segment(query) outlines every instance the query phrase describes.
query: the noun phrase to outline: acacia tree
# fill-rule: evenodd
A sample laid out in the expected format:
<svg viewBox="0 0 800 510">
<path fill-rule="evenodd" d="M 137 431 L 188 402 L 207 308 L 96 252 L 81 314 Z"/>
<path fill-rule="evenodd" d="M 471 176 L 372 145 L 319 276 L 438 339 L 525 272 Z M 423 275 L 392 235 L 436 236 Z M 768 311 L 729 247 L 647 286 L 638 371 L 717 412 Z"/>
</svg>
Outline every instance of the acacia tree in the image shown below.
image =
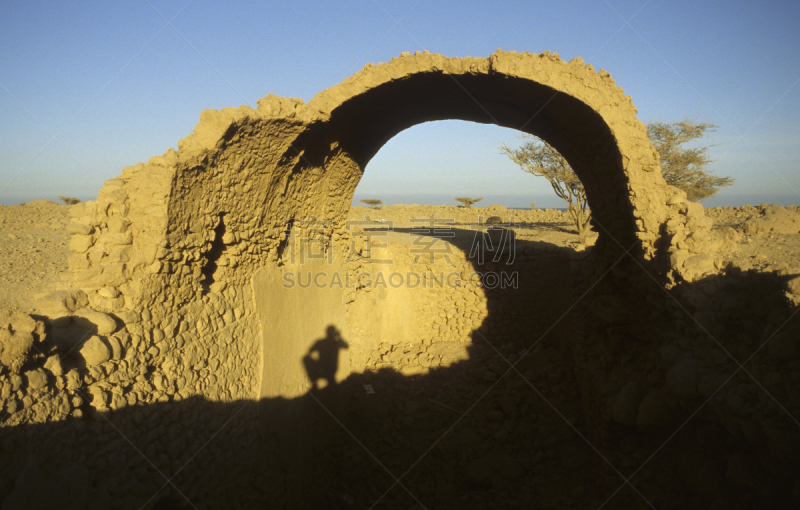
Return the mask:
<svg viewBox="0 0 800 510">
<path fill-rule="evenodd" d="M 548 143 L 531 136 L 526 136 L 529 140 L 517 149 L 512 149 L 505 144 L 501 146 L 501 151 L 525 171 L 536 176 L 545 177 L 549 182 L 555 193 L 568 204 L 568 211 L 576 226 L 579 237 L 587 234 L 590 228 L 591 215 L 585 190 L 580 180 L 563 156 L 559 153 Z"/>
<path fill-rule="evenodd" d="M 687 148 L 683 145 L 705 137 L 706 133 L 713 131 L 718 127 L 710 123 L 697 123 L 687 119 L 682 121 L 669 124 L 661 122 L 652 122 L 648 124 L 648 137 L 659 154 L 662 174 L 667 183 L 686 192 L 688 200 L 697 201 L 714 196 L 720 187 L 731 186 L 734 181 L 729 177 L 718 177 L 705 168 L 712 161 L 707 153 L 710 146 L 700 146 L 692 148 Z"/>
<path fill-rule="evenodd" d="M 696 201 L 713 196 L 721 187 L 730 186 L 734 181 L 729 177 L 717 177 L 706 168 L 711 161 L 707 153 L 709 145 L 690 148 L 683 147 L 688 143 L 702 138 L 707 133 L 718 127 L 710 123 L 697 123 L 689 119 L 669 124 L 661 122 L 652 122 L 648 124 L 648 137 L 660 156 L 660 163 L 664 179 L 669 184 L 685 191 L 689 200 Z M 575 222 L 579 235 L 583 235 L 588 231 L 591 219 L 584 188 L 577 176 L 563 157 L 548 143 L 528 135 L 529 140 L 517 149 L 512 149 L 505 145 L 501 146 L 501 152 L 506 154 L 525 171 L 534 175 L 545 177 L 550 183 L 557 195 L 567 202 L 569 212 Z"/>
<path fill-rule="evenodd" d="M 378 208 L 378 206 L 383 205 L 382 200 L 378 199 L 363 199 L 359 201 L 373 208 Z"/>
<path fill-rule="evenodd" d="M 72 197 L 59 196 L 58 198 L 66 204 L 69 205 L 73 205 L 79 203 L 80 201 L 78 198 Z"/>
<path fill-rule="evenodd" d="M 461 207 L 470 207 L 474 204 L 482 200 L 482 198 L 478 198 L 460 197 L 456 197 L 455 200 L 461 203 Z"/>
</svg>

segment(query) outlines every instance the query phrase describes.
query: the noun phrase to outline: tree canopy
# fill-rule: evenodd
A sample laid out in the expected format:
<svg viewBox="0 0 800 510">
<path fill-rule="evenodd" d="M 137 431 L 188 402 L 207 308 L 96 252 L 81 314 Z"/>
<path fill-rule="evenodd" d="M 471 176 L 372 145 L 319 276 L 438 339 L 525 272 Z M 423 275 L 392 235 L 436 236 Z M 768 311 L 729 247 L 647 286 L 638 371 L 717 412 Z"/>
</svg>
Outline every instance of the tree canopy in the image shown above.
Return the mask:
<svg viewBox="0 0 800 510">
<path fill-rule="evenodd" d="M 462 207 L 470 207 L 476 203 L 482 200 L 482 198 L 457 197 L 454 199 L 458 202 L 460 202 Z"/>
<path fill-rule="evenodd" d="M 378 199 L 363 199 L 359 201 L 373 208 L 378 208 L 378 206 L 383 205 L 382 200 Z"/>
<path fill-rule="evenodd" d="M 512 149 L 504 144 L 500 150 L 525 171 L 536 176 L 545 177 L 549 182 L 555 193 L 568 204 L 568 211 L 576 226 L 579 235 L 584 236 L 589 231 L 591 218 L 586 193 L 580 180 L 564 157 L 549 144 L 531 136 L 525 136 L 529 139 L 523 145 L 516 149 Z"/>
<path fill-rule="evenodd" d="M 709 145 L 685 147 L 690 143 L 700 139 L 718 127 L 713 124 L 696 122 L 689 119 L 669 124 L 661 122 L 651 122 L 648 126 L 648 136 L 659 155 L 662 174 L 667 183 L 685 191 L 689 200 L 698 201 L 715 195 L 719 188 L 732 185 L 734 181 L 729 177 L 718 177 L 706 168 L 712 161 L 708 155 Z M 524 171 L 547 179 L 557 195 L 568 204 L 568 209 L 580 236 L 585 235 L 590 228 L 591 216 L 585 190 L 577 175 L 563 156 L 548 143 L 530 135 L 525 135 L 527 141 L 514 150 L 503 143 L 501 150 Z"/>
<path fill-rule="evenodd" d="M 662 174 L 667 183 L 685 191 L 689 200 L 697 201 L 714 196 L 720 188 L 732 185 L 734 181 L 729 177 L 718 177 L 706 168 L 712 161 L 708 154 L 709 145 L 703 145 L 687 148 L 686 144 L 702 138 L 709 132 L 713 131 L 718 127 L 710 123 L 699 123 L 687 119 L 682 121 L 669 124 L 662 122 L 652 122 L 648 124 L 648 136 L 659 155 Z"/>
</svg>

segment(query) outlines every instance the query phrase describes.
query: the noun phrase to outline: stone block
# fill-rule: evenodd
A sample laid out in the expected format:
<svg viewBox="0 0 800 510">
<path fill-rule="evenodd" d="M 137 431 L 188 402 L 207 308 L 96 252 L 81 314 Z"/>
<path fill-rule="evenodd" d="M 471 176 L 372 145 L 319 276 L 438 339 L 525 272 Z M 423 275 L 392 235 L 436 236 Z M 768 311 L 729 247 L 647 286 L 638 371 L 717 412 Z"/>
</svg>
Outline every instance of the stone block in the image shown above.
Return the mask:
<svg viewBox="0 0 800 510">
<path fill-rule="evenodd" d="M 85 329 L 94 331 L 99 335 L 106 336 L 112 334 L 117 328 L 117 324 L 115 319 L 109 315 L 101 312 L 89 309 L 85 309 L 77 312 L 73 317 L 73 323 Z"/>
<path fill-rule="evenodd" d="M 88 297 L 81 289 L 66 289 L 68 290 L 57 291 L 38 297 L 35 301 L 36 310 L 45 315 L 52 316 L 61 316 L 72 313 L 84 307 L 88 304 Z"/>
<path fill-rule="evenodd" d="M 91 235 L 95 229 L 90 226 L 73 222 L 67 225 L 66 229 L 69 234 L 76 235 Z"/>
<path fill-rule="evenodd" d="M 34 390 L 38 390 L 46 387 L 47 383 L 47 376 L 44 370 L 40 369 L 36 369 L 24 373 L 27 380 L 27 384 L 30 389 Z"/>
<path fill-rule="evenodd" d="M 94 335 L 87 340 L 81 348 L 79 352 L 85 362 L 87 367 L 92 367 L 100 364 L 110 359 L 112 352 L 108 345 L 98 336 Z"/>
<path fill-rule="evenodd" d="M 69 250 L 76 253 L 85 253 L 94 243 L 94 238 L 90 235 L 74 235 L 70 241 L 69 246 Z"/>
</svg>

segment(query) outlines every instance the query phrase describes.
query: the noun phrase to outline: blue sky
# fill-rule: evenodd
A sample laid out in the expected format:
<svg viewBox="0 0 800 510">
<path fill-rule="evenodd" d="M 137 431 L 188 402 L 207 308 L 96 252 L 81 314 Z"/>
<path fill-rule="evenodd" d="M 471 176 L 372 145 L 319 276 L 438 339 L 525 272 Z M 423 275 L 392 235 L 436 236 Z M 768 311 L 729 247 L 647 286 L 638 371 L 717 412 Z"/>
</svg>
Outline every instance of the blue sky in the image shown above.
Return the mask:
<svg viewBox="0 0 800 510">
<path fill-rule="evenodd" d="M 609 72 L 635 103 L 641 121 L 693 119 L 719 125 L 709 140 L 716 174 L 733 176 L 737 183 L 704 204 L 800 203 L 800 2 L 751 2 L 634 0 L 485 2 L 360 0 L 328 2 L 127 1 L 83 2 L 2 2 L 0 15 L 0 204 L 65 195 L 93 199 L 104 181 L 121 173 L 122 168 L 163 153 L 192 131 L 202 110 L 245 104 L 255 107 L 258 99 L 270 93 L 309 100 L 317 93 L 342 81 L 368 63 L 385 62 L 405 51 L 429 51 L 450 56 L 487 56 L 498 48 L 538 53 L 549 49 L 567 60 L 577 56 Z M 560 206 L 545 180 L 524 173 L 497 150 L 501 143 L 521 143 L 515 130 L 449 120 L 415 126 L 389 141 L 368 166 L 355 198 L 447 203 L 455 196 L 486 197 L 484 202 L 518 207 L 534 201 L 544 206 Z"/>
</svg>

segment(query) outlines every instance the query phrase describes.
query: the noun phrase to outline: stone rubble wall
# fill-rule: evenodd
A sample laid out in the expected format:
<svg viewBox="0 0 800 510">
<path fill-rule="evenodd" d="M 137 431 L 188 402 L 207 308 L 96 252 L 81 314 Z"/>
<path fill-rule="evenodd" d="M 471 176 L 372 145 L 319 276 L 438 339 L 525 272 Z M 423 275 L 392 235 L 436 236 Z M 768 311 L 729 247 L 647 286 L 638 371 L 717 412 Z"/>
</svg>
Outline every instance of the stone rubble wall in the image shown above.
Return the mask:
<svg viewBox="0 0 800 510">
<path fill-rule="evenodd" d="M 479 273 L 464 251 L 453 247 L 450 253 L 437 253 L 433 258 L 414 251 L 414 247 L 403 243 L 389 243 L 383 250 L 373 250 L 371 257 L 392 262 L 388 264 L 374 264 L 357 261 L 348 267 L 351 281 L 359 281 L 360 276 L 364 286 L 348 294 L 347 321 L 350 326 L 353 347 L 349 355 L 352 368 L 357 372 L 391 367 L 404 375 L 416 375 L 428 373 L 430 369 L 448 365 L 468 357 L 465 345 L 472 342 L 473 331 L 481 327 L 488 315 L 487 301 Z M 417 356 L 421 350 L 426 353 Z"/>
<path fill-rule="evenodd" d="M 90 385 L 97 409 L 199 394 L 215 400 L 256 397 L 261 376 L 261 329 L 249 289 L 251 273 L 259 267 L 277 263 L 277 250 L 289 218 L 323 218 L 331 221 L 329 236 L 336 250 L 349 242 L 344 220 L 362 169 L 342 148 L 332 144 L 327 155 L 312 154 L 313 144 L 296 142 L 304 131 L 323 128 L 330 117 L 375 87 L 402 81 L 405 77 L 433 73 L 453 76 L 492 75 L 532 80 L 588 104 L 607 123 L 624 163 L 615 179 L 627 180 L 628 196 L 603 193 L 599 177 L 583 174 L 592 204 L 603 210 L 621 210 L 610 223 L 624 223 L 624 214 L 633 214 L 644 259 L 656 257 L 655 247 L 669 255 L 670 273 L 677 281 L 694 279 L 717 270 L 712 254 L 718 242 L 708 235 L 709 224 L 700 205 L 686 202 L 679 191 L 665 185 L 657 169 L 657 159 L 631 101 L 604 71 L 597 72 L 577 58 L 567 64 L 550 52 L 539 55 L 499 52 L 486 59 L 452 59 L 430 54 L 404 55 L 386 64 L 369 66 L 341 84 L 317 95 L 308 106 L 297 100 L 266 96 L 255 110 L 245 107 L 203 112 L 194 133 L 179 143 L 179 149 L 123 170 L 123 174 L 106 182 L 95 201 L 72 206 L 68 291 L 49 297 L 50 317 L 61 318 L 54 331 L 71 328 L 71 316 L 81 309 L 98 312 L 116 324 L 90 344 L 96 347 Z M 111 378 L 137 382 L 122 388 L 106 381 Z"/>
<path fill-rule="evenodd" d="M 123 170 L 122 175 L 105 182 L 96 200 L 72 207 L 69 271 L 63 289 L 41 300 L 51 332 L 45 336 L 43 323 L 14 315 L 0 331 L 15 348 L 2 350 L 4 370 L 0 378 L 4 412 L 11 415 L 4 425 L 41 423 L 134 406 L 186 400 L 224 402 L 259 398 L 268 378 L 265 345 L 295 340 L 271 335 L 273 326 L 257 308 L 253 276 L 258 270 L 278 271 L 285 266 L 281 256 L 290 219 L 322 219 L 337 268 L 349 271 L 342 263 L 352 240 L 345 223 L 356 185 L 369 158 L 337 135 L 365 106 L 359 102 L 374 90 L 391 90 L 415 79 L 474 77 L 539 84 L 567 99 L 567 106 L 590 116 L 605 136 L 595 140 L 596 132 L 570 133 L 569 110 L 535 129 L 561 143 L 575 133 L 574 147 L 585 145 L 590 156 L 576 165 L 602 227 L 597 253 L 619 253 L 617 242 L 637 240 L 636 255 L 657 273 L 676 282 L 693 280 L 715 271 L 714 242 L 701 205 L 686 202 L 680 191 L 665 185 L 658 169 L 658 160 L 631 101 L 605 71 L 597 72 L 579 58 L 567 63 L 551 52 L 538 55 L 498 52 L 487 58 L 450 59 L 430 54 L 404 55 L 380 66 L 369 66 L 339 85 L 318 94 L 308 105 L 299 100 L 266 96 L 255 110 L 246 106 L 204 112 L 193 134 L 179 142 L 179 149 Z M 414 329 L 419 341 L 463 343 L 488 314 L 481 290 L 460 290 L 453 292 L 432 291 L 417 300 L 437 310 Z M 394 342 L 379 342 L 370 336 L 370 326 L 355 313 L 347 319 L 355 346 L 353 368 L 403 359 Z M 341 304 L 353 311 L 377 292 L 343 292 Z M 445 358 L 432 356 L 400 363 L 415 373 Z M 158 462 L 177 470 L 185 452 L 179 449 Z M 516 311 L 504 322 L 510 336 L 523 311 Z M 469 268 L 465 258 L 455 257 L 461 273 Z M 398 265 L 413 267 L 396 249 Z M 295 347 L 302 353 L 310 339 L 302 338 Z M 386 135 L 408 126 L 389 126 Z M 589 171 L 590 162 L 603 164 Z"/>
<path fill-rule="evenodd" d="M 602 201 L 630 201 L 644 258 L 654 257 L 656 240 L 666 245 L 672 272 L 692 279 L 715 270 L 709 250 L 715 247 L 706 232 L 710 226 L 700 205 L 686 202 L 678 191 L 665 185 L 657 169 L 657 159 L 630 100 L 604 71 L 598 72 L 578 59 L 566 64 L 555 54 L 534 55 L 499 52 L 486 59 L 452 59 L 430 54 L 405 55 L 381 66 L 369 66 L 336 87 L 318 94 L 308 106 L 299 101 L 267 96 L 255 110 L 246 107 L 204 112 L 194 133 L 180 142 L 179 149 L 124 170 L 122 175 L 106 182 L 96 201 L 74 207 L 70 261 L 71 286 L 87 294 L 88 308 L 115 316 L 119 326 L 116 341 L 133 365 L 179 367 L 178 360 L 184 360 L 183 369 L 195 375 L 181 377 L 181 368 L 162 375 L 172 384 L 194 384 L 174 390 L 185 395 L 204 394 L 212 398 L 239 398 L 253 395 L 259 379 L 259 326 L 248 291 L 249 277 L 258 266 L 273 263 L 288 218 L 324 218 L 333 221 L 330 233 L 334 246 L 347 237 L 343 221 L 361 168 L 334 143 L 321 161 L 309 143 L 294 144 L 303 131 L 320 125 L 357 96 L 383 84 L 424 73 L 502 75 L 530 79 L 587 103 L 608 125 L 624 161 L 623 173 L 616 177 L 628 180 L 629 196 L 607 197 L 594 176 L 583 175 L 590 196 L 600 210 L 611 208 Z M 217 354 L 221 368 L 212 372 L 204 366 Z M 662 224 L 668 236 L 660 239 Z M 196 357 L 203 361 L 185 364 Z"/>
</svg>

